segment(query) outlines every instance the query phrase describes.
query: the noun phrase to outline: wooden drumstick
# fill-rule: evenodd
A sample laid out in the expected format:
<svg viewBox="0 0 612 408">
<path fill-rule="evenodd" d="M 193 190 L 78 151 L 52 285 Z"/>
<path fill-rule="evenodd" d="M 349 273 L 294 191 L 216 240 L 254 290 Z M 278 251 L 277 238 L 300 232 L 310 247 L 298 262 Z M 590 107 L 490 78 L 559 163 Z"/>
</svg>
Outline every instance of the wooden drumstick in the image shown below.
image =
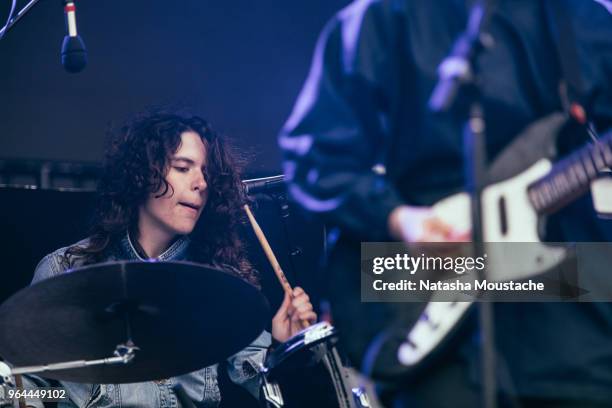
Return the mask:
<svg viewBox="0 0 612 408">
<path fill-rule="evenodd" d="M 19 373 L 14 376 L 15 377 L 15 381 L 16 389 L 22 393 L 24 392 L 22 377 Z M 18 399 L 18 407 L 21 408 L 26 408 L 26 404 L 25 399 L 22 395 Z"/>
<path fill-rule="evenodd" d="M 289 294 L 290 297 L 293 298 L 293 290 L 285 275 L 262 230 L 253 215 L 247 203 L 243 207 L 246 213 L 252 227 L 266 256 L 268 259 L 284 291 Z M 310 323 L 306 320 L 302 320 L 301 323 L 303 328 L 309 327 Z"/>
</svg>

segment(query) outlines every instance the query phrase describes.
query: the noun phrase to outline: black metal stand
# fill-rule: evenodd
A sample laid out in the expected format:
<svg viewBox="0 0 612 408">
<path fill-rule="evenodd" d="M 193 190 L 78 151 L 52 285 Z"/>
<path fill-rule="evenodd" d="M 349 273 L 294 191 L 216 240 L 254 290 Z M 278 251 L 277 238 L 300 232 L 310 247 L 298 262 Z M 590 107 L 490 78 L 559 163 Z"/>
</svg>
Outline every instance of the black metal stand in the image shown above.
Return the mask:
<svg viewBox="0 0 612 408">
<path fill-rule="evenodd" d="M 473 102 L 470 111 L 470 117 L 465 127 L 464 134 L 464 155 L 465 159 L 464 166 L 466 185 L 471 198 L 472 238 L 475 257 L 482 257 L 484 253 L 484 231 L 483 227 L 481 194 L 485 185 L 486 144 L 485 123 L 482 108 L 478 100 Z M 479 325 L 482 339 L 481 362 L 481 374 L 483 390 L 483 406 L 487 408 L 493 408 L 497 407 L 496 392 L 496 362 L 493 311 L 494 304 L 490 301 L 478 302 L 479 318 Z M 478 280 L 484 280 L 486 276 L 485 270 L 479 270 Z"/>
<path fill-rule="evenodd" d="M 459 94 L 469 102 L 469 115 L 464 131 L 464 171 L 467 191 L 470 195 L 471 203 L 472 238 L 473 242 L 474 256 L 478 257 L 484 255 L 484 237 L 481 196 L 486 180 L 486 130 L 477 70 L 475 62 L 482 51 L 492 46 L 492 40 L 486 32 L 492 9 L 490 0 L 480 0 L 472 6 L 466 31 L 457 40 L 450 55 L 443 61 L 439 68 L 439 81 L 433 92 L 429 102 L 430 109 L 435 112 L 449 111 L 456 103 Z M 483 390 L 483 407 L 490 408 L 497 408 L 496 359 L 493 314 L 493 304 L 487 301 L 479 303 L 479 323 L 482 340 L 481 359 L 481 374 Z M 485 270 L 479 272 L 478 279 L 485 279 Z"/>
<path fill-rule="evenodd" d="M 121 344 L 117 345 L 112 357 L 93 360 L 79 360 L 41 365 L 18 367 L 11 368 L 4 363 L 0 362 L 0 386 L 4 384 L 11 386 L 15 385 L 12 381 L 11 376 L 25 374 L 31 374 L 40 373 L 86 367 L 104 365 L 127 364 L 133 360 L 139 348 L 129 342 L 125 344 Z"/>
<path fill-rule="evenodd" d="M 276 204 L 278 209 L 284 236 L 289 249 L 289 264 L 294 282 L 297 282 L 297 269 L 295 265 L 294 259 L 298 258 L 302 254 L 302 250 L 299 246 L 295 245 L 289 226 L 290 210 L 288 199 L 285 191 L 280 193 L 273 193 L 269 194 Z"/>
</svg>

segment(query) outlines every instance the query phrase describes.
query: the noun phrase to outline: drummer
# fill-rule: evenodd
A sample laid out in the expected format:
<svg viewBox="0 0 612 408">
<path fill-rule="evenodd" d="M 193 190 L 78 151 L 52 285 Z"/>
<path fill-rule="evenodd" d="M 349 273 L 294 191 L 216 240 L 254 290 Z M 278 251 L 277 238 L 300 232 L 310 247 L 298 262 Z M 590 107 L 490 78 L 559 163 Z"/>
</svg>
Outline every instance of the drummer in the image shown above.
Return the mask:
<svg viewBox="0 0 612 408">
<path fill-rule="evenodd" d="M 158 112 L 137 117 L 112 135 L 106 154 L 103 175 L 98 187 L 99 195 L 94 225 L 90 237 L 69 247 L 59 249 L 43 258 L 35 270 L 34 282 L 49 278 L 76 267 L 112 260 L 132 260 L 189 261 L 210 264 L 228 269 L 253 285 L 258 285 L 257 275 L 247 258 L 237 230 L 243 215 L 241 205 L 244 201 L 238 162 L 231 150 L 205 120 L 196 116 L 190 117 Z M 142 383 L 113 385 L 97 385 L 62 382 L 72 403 L 78 407 L 175 407 L 178 400 L 171 387 L 179 382 L 197 406 L 217 406 L 221 399 L 217 378 L 218 364 L 186 375 Z M 272 341 L 283 342 L 302 329 L 302 321 L 315 322 L 317 317 L 306 293 L 296 286 L 291 297 L 287 295 L 272 320 L 271 333 L 265 331 L 250 345 L 224 362 L 231 380 L 258 397 L 260 380 L 258 370 Z M 39 378 L 27 376 L 24 380 L 26 388 L 49 385 Z M 30 406 L 43 406 L 39 403 L 27 401 Z"/>
</svg>

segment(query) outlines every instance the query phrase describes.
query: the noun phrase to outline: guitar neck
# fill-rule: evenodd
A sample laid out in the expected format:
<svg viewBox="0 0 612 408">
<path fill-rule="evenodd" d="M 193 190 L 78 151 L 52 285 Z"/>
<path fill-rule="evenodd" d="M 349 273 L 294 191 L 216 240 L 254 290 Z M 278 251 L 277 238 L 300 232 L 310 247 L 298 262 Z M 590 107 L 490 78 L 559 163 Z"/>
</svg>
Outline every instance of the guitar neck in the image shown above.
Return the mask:
<svg viewBox="0 0 612 408">
<path fill-rule="evenodd" d="M 597 178 L 601 171 L 612 166 L 612 130 L 595 143 L 586 145 L 554 165 L 552 169 L 546 176 L 532 184 L 528 189 L 528 196 L 536 211 L 540 214 L 550 214 L 570 203 L 588 191 L 591 181 Z"/>
</svg>

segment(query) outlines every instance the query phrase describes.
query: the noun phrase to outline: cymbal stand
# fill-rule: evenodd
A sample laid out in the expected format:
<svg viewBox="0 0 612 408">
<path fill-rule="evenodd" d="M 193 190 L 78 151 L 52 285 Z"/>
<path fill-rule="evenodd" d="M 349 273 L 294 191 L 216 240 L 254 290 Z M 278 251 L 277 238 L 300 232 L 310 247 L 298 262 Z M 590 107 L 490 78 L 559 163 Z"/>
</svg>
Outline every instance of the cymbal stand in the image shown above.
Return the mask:
<svg viewBox="0 0 612 408">
<path fill-rule="evenodd" d="M 16 386 L 11 377 L 15 375 L 28 374 L 79 368 L 102 365 L 127 364 L 133 360 L 139 348 L 129 342 L 126 344 L 121 344 L 117 345 L 112 357 L 93 360 L 77 360 L 41 365 L 17 367 L 11 368 L 6 363 L 0 362 L 0 385 L 7 385 L 12 387 Z"/>
</svg>

